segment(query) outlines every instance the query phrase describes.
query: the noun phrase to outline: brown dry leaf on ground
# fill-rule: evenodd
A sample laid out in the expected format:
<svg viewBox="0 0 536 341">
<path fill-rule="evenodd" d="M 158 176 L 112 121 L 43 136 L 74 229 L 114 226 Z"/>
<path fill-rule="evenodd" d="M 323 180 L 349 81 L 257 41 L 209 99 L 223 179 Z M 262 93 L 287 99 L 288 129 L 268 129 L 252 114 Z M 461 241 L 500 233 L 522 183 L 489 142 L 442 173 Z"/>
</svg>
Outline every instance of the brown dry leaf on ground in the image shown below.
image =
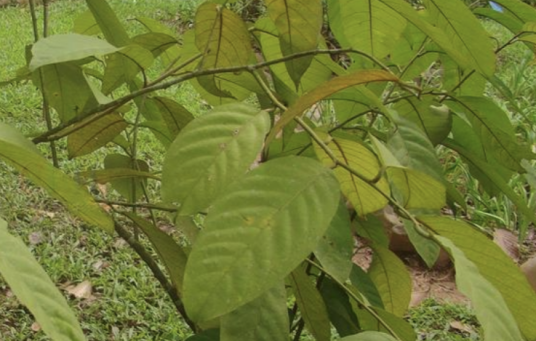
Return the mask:
<svg viewBox="0 0 536 341">
<path fill-rule="evenodd" d="M 71 285 L 65 288 L 66 292 L 67 292 L 77 298 L 82 299 L 90 299 L 94 298 L 92 294 L 92 285 L 90 281 L 86 280 L 77 285 Z"/>
</svg>

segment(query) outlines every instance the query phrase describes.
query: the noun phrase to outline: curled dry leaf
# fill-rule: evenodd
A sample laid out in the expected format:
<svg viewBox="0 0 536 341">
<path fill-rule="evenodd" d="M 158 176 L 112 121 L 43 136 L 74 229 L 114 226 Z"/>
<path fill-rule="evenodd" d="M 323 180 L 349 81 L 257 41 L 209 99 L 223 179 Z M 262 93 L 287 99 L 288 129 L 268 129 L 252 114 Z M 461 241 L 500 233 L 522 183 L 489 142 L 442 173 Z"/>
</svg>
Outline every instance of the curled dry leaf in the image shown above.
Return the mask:
<svg viewBox="0 0 536 341">
<path fill-rule="evenodd" d="M 71 295 L 72 295 L 77 298 L 84 299 L 88 299 L 92 298 L 92 286 L 90 281 L 86 280 L 77 285 L 72 285 L 66 288 L 65 290 Z"/>
</svg>

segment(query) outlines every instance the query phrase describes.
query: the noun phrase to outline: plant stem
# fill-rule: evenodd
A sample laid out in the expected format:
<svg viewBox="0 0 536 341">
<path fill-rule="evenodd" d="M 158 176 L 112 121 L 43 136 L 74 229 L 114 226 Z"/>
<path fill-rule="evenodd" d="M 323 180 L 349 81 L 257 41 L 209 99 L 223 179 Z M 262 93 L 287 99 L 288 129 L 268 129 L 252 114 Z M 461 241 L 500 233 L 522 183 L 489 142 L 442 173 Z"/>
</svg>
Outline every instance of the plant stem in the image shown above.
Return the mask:
<svg viewBox="0 0 536 341">
<path fill-rule="evenodd" d="M 114 221 L 115 230 L 129 245 L 147 265 L 150 269 L 154 276 L 159 282 L 171 299 L 177 310 L 189 327 L 190 327 L 195 333 L 198 329 L 194 322 L 188 317 L 183 304 L 179 296 L 175 287 L 170 284 L 165 275 L 160 269 L 158 265 L 144 247 L 125 229 L 121 226 L 118 222 Z"/>
</svg>

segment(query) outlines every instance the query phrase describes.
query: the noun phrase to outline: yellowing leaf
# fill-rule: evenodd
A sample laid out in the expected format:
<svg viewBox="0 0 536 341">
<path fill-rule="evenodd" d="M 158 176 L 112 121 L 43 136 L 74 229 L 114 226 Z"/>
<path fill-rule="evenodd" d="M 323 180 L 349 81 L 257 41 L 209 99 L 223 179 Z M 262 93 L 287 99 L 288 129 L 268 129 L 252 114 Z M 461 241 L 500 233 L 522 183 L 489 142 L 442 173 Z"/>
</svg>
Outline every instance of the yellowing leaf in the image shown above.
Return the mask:
<svg viewBox="0 0 536 341">
<path fill-rule="evenodd" d="M 348 170 L 338 165 L 334 170 L 335 175 L 340 184 L 342 192 L 345 196 L 352 204 L 357 213 L 362 216 L 380 209 L 388 203 L 388 199 L 384 196 L 390 194 L 389 185 L 384 177 L 380 175 L 381 171 L 381 166 L 377 157 L 366 147 L 360 143 L 353 141 L 338 138 L 334 138 L 325 144 L 331 149 L 336 158 L 358 173 L 361 177 L 354 175 Z M 314 143 L 315 152 L 322 163 L 328 166 L 333 165 L 333 161 L 325 151 L 316 143 Z M 326 137 L 323 133 L 319 135 Z"/>
</svg>

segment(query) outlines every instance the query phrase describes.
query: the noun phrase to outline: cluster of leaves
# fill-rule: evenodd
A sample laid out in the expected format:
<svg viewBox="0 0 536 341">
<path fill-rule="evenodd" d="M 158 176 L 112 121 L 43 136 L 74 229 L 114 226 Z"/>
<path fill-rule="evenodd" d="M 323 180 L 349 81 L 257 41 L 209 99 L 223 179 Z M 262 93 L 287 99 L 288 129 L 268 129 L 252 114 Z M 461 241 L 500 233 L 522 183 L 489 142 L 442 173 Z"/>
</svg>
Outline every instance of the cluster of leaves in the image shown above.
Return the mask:
<svg viewBox="0 0 536 341">
<path fill-rule="evenodd" d="M 373 213 L 391 204 L 400 217 L 411 240 L 426 263 L 433 266 L 442 247 L 454 262 L 459 290 L 471 299 L 486 340 L 536 340 L 536 295 L 514 263 L 483 234 L 461 219 L 441 214 L 448 205 L 454 212 L 465 209 L 464 194 L 451 184 L 437 153 L 448 149 L 468 163 L 471 173 L 489 195 L 505 194 L 530 221 L 536 220 L 523 199 L 507 185 L 512 175 L 527 172 L 534 156 L 528 147 L 520 143 L 505 112 L 482 93 L 489 82 L 508 98 L 512 94 L 495 75 L 496 55 L 513 43 L 535 44 L 536 10 L 518 0 L 497 0 L 504 12 L 483 8 L 471 9 L 460 0 L 423 0 L 417 9 L 404 0 L 327 0 L 325 8 L 322 0 L 265 0 L 266 15 L 248 25 L 228 7 L 235 1 L 207 1 L 198 7 L 194 27 L 179 39 L 166 26 L 146 18 L 136 18 L 148 31 L 131 38 L 105 0 L 86 0 L 89 10 L 76 21 L 74 33 L 41 38 L 27 50 L 27 63 L 15 80 L 32 80 L 43 94 L 45 117 L 51 122 L 49 106 L 61 123 L 29 141 L 9 126 L 0 126 L 0 157 L 48 191 L 81 219 L 125 238 L 151 268 L 195 334 L 190 340 L 287 340 L 290 332 L 297 341 L 305 327 L 317 341 L 330 340 L 332 325 L 344 340 L 416 340 L 411 326 L 403 320 L 411 295 L 411 279 L 403 263 L 388 248 L 388 236 Z M 99 183 L 109 183 L 124 198 L 107 213 L 85 189 L 39 155 L 33 143 L 52 143 L 66 137 L 69 157 L 81 157 L 113 143 L 116 151 L 103 160 L 104 168 L 80 172 L 80 176 Z M 33 312 L 48 306 L 49 288 L 27 290 L 24 283 L 38 276 L 30 269 L 20 272 L 10 271 L 9 264 L 23 264 L 27 258 L 5 245 L 8 239 L 1 238 L 0 271 Z M 197 119 L 179 103 L 156 92 L 189 81 L 214 109 Z M 57 339 L 82 340 L 84 335 L 60 305 L 41 322 L 45 331 Z M 161 169 L 153 169 L 137 155 L 138 131 L 152 132 L 167 151 Z M 172 211 L 176 227 L 184 234 L 187 246 L 180 245 L 156 227 L 153 211 Z M 369 241 L 374 258 L 367 272 L 352 263 L 354 233 Z M 493 19 L 513 32 L 514 37 L 503 46 L 495 46 L 477 17 Z M 149 239 L 167 272 L 167 277 L 123 224 L 126 218 Z M 146 182 L 159 181 L 163 203 L 150 203 Z M 147 69 L 163 64 L 165 70 L 155 80 L 147 77 Z M 329 27 L 329 42 L 324 38 L 324 27 Z"/>
</svg>

